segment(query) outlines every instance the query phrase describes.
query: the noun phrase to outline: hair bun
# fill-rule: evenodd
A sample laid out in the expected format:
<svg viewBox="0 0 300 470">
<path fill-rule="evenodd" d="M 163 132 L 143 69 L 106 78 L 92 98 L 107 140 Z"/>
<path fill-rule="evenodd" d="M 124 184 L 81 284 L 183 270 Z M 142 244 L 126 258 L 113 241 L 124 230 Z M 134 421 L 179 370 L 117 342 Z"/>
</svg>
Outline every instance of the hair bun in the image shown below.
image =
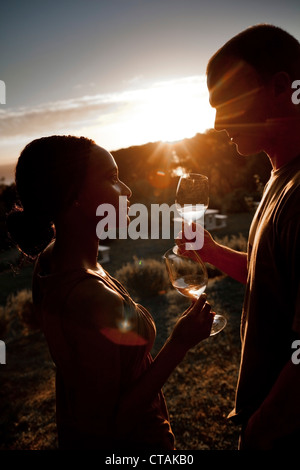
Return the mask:
<svg viewBox="0 0 300 470">
<path fill-rule="evenodd" d="M 52 222 L 44 217 L 27 212 L 21 209 L 16 209 L 7 215 L 6 222 L 7 231 L 13 241 L 23 253 L 30 257 L 34 258 L 50 243 L 54 236 L 54 230 Z"/>
<path fill-rule="evenodd" d="M 23 232 L 28 222 L 27 218 L 26 217 L 25 211 L 20 209 L 21 210 L 14 210 L 7 215 L 6 220 L 6 224 L 7 230 L 11 237 L 15 240 L 18 238 L 17 234 L 19 234 Z"/>
</svg>

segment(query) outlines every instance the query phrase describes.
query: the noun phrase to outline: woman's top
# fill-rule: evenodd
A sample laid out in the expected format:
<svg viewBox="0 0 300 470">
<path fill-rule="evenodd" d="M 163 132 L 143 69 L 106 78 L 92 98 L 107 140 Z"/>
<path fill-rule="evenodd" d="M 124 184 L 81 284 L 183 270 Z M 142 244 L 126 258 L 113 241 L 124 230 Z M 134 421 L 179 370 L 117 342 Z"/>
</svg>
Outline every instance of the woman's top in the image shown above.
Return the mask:
<svg viewBox="0 0 300 470">
<path fill-rule="evenodd" d="M 100 274 L 96 271 L 81 269 L 57 273 L 49 273 L 41 255 L 36 263 L 33 281 L 33 300 L 51 355 L 56 367 L 56 415 L 59 447 L 63 449 L 141 449 L 145 450 L 158 449 L 174 450 L 174 439 L 163 394 L 160 390 L 152 401 L 138 417 L 125 424 L 125 437 L 119 438 L 115 418 L 121 398 L 132 385 L 147 369 L 153 360 L 150 353 L 156 334 L 154 322 L 149 312 L 140 305 L 135 303 L 121 284 L 105 271 Z M 107 327 L 100 328 L 88 318 L 89 310 L 72 315 L 72 311 L 66 307 L 70 295 L 78 285 L 88 279 L 96 279 L 118 294 L 123 300 L 123 318 L 115 318 L 112 311 L 112 324 Z"/>
</svg>

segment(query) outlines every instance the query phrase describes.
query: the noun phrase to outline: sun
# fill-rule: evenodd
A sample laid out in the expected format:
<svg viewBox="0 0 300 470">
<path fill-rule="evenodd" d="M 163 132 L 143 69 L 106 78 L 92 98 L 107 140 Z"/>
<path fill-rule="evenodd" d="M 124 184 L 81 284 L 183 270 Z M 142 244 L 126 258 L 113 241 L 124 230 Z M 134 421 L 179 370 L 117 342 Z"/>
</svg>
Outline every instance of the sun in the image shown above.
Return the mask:
<svg viewBox="0 0 300 470">
<path fill-rule="evenodd" d="M 173 142 L 192 137 L 198 133 L 202 133 L 214 126 L 215 111 L 210 105 L 205 76 L 197 76 L 161 81 L 144 87 L 130 90 L 125 90 L 115 98 L 113 94 L 112 102 L 108 102 L 108 112 L 102 112 L 94 122 L 87 121 L 86 125 L 77 131 L 77 135 L 86 135 L 110 150 L 115 150 L 136 145 L 143 145 L 150 142 Z"/>
<path fill-rule="evenodd" d="M 163 82 L 145 90 L 135 110 L 135 129 L 141 134 L 145 135 L 144 141 L 155 140 L 168 141 L 170 142 L 194 136 L 197 133 L 202 132 L 214 126 L 214 110 L 210 107 L 206 87 L 202 80 L 186 80 L 170 82 Z"/>
</svg>

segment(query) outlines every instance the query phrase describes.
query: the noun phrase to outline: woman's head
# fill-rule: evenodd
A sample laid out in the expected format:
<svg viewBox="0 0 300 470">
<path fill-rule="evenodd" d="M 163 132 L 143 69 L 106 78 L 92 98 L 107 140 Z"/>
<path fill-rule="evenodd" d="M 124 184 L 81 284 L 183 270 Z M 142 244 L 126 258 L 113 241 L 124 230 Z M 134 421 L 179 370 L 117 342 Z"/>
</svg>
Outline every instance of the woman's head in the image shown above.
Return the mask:
<svg viewBox="0 0 300 470">
<path fill-rule="evenodd" d="M 128 199 L 131 197 L 131 190 L 119 178 L 118 167 L 112 155 L 107 151 L 95 144 L 90 151 L 89 162 L 85 178 L 76 202 L 76 208 L 75 213 L 80 216 L 80 220 L 91 227 L 94 234 L 95 225 L 99 219 L 96 215 L 99 213 L 102 216 L 108 210 L 108 216 L 110 227 L 115 228 L 126 219 L 126 223 L 130 222 L 127 216 L 128 212 Z M 120 206 L 120 196 L 126 197 L 127 204 Z M 122 215 L 118 214 L 121 209 Z M 103 204 L 102 208 L 98 207 Z M 104 217 L 105 221 L 108 218 Z"/>
<path fill-rule="evenodd" d="M 22 251 L 29 256 L 34 257 L 45 248 L 54 236 L 54 229 L 53 224 L 64 210 L 68 208 L 76 199 L 79 195 L 88 170 L 90 155 L 95 145 L 94 141 L 83 137 L 67 136 L 51 136 L 34 140 L 25 147 L 21 153 L 16 167 L 15 176 L 16 187 L 19 200 L 14 210 L 7 217 L 7 228 L 12 238 Z"/>
</svg>

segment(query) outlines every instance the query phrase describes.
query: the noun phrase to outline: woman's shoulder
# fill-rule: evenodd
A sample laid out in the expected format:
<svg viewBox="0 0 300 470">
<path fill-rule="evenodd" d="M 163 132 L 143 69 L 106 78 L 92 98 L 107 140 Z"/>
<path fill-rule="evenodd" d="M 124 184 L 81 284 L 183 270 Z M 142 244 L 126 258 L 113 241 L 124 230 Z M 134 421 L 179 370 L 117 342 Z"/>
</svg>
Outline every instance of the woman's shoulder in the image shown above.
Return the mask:
<svg viewBox="0 0 300 470">
<path fill-rule="evenodd" d="M 119 293 L 106 284 L 104 280 L 99 276 L 87 270 L 83 278 L 72 290 L 69 295 L 65 305 L 65 310 L 64 314 L 66 317 L 70 315 L 73 320 L 82 320 L 86 323 L 103 327 L 104 325 L 107 326 L 117 317 L 122 315 L 123 307 L 123 300 Z"/>
</svg>

